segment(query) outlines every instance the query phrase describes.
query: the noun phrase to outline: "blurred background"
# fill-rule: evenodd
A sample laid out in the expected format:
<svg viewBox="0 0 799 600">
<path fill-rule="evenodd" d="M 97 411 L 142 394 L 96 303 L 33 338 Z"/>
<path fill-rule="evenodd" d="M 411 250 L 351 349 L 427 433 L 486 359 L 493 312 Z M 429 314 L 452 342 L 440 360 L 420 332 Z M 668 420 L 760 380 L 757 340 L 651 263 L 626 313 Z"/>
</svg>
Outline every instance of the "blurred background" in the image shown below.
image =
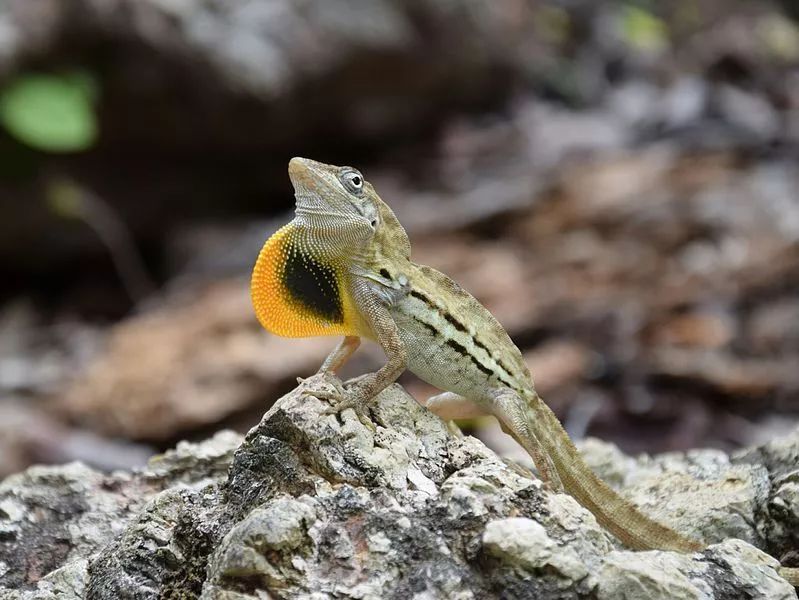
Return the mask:
<svg viewBox="0 0 799 600">
<path fill-rule="evenodd" d="M 249 304 L 248 275 L 263 240 L 291 217 L 293 198 L 285 167 L 293 155 L 359 167 L 396 212 L 414 241 L 414 259 L 447 272 L 488 306 L 522 348 L 542 394 L 576 437 L 600 436 L 633 453 L 704 447 L 733 448 L 775 437 L 797 425 L 799 415 L 799 3 L 771 1 L 693 0 L 642 1 L 561 0 L 5 0 L 0 12 L 0 477 L 35 463 L 83 460 L 103 469 L 133 466 L 182 439 L 200 439 L 225 426 L 246 431 L 298 376 L 313 373 L 336 340 L 283 340 L 260 330 Z M 359 353 L 346 372 L 354 375 L 379 366 L 382 354 L 373 347 Z M 497 449 L 511 448 L 487 421 L 467 425 Z M 402 380 L 417 397 L 434 392 L 407 374 Z"/>
</svg>

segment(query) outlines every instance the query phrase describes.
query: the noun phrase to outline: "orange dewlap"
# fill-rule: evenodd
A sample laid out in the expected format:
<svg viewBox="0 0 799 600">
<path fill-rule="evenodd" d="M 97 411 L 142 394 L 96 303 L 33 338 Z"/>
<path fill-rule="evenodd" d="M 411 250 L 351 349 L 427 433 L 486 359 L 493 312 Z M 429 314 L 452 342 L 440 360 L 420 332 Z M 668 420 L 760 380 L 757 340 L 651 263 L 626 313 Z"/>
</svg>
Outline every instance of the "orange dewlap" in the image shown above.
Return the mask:
<svg viewBox="0 0 799 600">
<path fill-rule="evenodd" d="M 254 268 L 251 281 L 251 299 L 258 320 L 265 329 L 277 335 L 287 337 L 308 337 L 330 335 L 358 335 L 356 328 L 357 319 L 352 303 L 341 282 L 341 276 L 334 267 L 319 262 L 303 249 L 293 224 L 289 223 L 270 237 L 262 248 Z"/>
</svg>

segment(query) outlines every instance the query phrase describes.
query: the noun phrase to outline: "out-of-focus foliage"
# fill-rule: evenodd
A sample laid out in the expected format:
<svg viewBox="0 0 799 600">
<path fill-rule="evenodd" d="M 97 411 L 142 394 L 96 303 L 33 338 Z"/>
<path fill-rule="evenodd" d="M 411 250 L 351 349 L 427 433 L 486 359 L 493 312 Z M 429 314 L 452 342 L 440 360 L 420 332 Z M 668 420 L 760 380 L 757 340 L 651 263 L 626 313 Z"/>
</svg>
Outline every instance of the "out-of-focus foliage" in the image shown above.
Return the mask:
<svg viewBox="0 0 799 600">
<path fill-rule="evenodd" d="M 765 44 L 770 53 L 775 57 L 786 62 L 793 62 L 799 60 L 799 27 L 791 20 L 777 14 L 770 14 L 762 17 L 758 25 L 757 32 Z"/>
<path fill-rule="evenodd" d="M 74 152 L 89 149 L 95 142 L 99 131 L 94 106 L 98 88 L 93 77 L 85 71 L 75 71 L 58 75 L 33 73 L 22 74 L 12 81 L 0 92 L 0 122 L 18 140 L 36 149 L 51 152 Z"/>
<path fill-rule="evenodd" d="M 629 5 L 622 11 L 621 24 L 625 39 L 630 46 L 638 50 L 656 52 L 664 50 L 668 44 L 668 28 L 663 21 L 644 9 L 634 5 Z"/>
</svg>

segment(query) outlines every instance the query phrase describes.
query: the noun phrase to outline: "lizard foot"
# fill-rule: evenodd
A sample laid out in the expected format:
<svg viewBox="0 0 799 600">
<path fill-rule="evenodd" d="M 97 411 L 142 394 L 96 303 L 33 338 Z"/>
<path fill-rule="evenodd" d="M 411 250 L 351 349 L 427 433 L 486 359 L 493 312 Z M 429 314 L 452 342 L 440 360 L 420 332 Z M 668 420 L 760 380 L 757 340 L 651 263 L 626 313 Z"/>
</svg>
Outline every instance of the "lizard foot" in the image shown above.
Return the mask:
<svg viewBox="0 0 799 600">
<path fill-rule="evenodd" d="M 323 411 L 324 415 L 338 414 L 348 409 L 352 409 L 362 424 L 373 433 L 376 433 L 377 429 L 371 420 L 368 411 L 369 402 L 356 397 L 351 397 L 347 398 L 342 398 L 333 406 Z"/>
<path fill-rule="evenodd" d="M 330 402 L 332 406 L 322 411 L 322 415 L 337 415 L 348 409 L 352 409 L 363 425 L 373 433 L 377 431 L 369 416 L 368 408 L 370 403 L 359 389 L 358 383 L 361 377 L 350 380 L 343 384 L 338 378 L 331 374 L 330 378 L 325 376 L 326 382 L 330 385 L 323 388 L 317 387 L 305 389 L 302 394 Z"/>
<path fill-rule="evenodd" d="M 336 403 L 340 403 L 346 398 L 347 394 L 341 381 L 333 373 L 320 373 L 323 377 L 323 385 L 310 385 L 301 391 L 304 396 L 311 396 Z M 297 383 L 301 385 L 305 384 L 310 378 L 297 377 Z"/>
</svg>

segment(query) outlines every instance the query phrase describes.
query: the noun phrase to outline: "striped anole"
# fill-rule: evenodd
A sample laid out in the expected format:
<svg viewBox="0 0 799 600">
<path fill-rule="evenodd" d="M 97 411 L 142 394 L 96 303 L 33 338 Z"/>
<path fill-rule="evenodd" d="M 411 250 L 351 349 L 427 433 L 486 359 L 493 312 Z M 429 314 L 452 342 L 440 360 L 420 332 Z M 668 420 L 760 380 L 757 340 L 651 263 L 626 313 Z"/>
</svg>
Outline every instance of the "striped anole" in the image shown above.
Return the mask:
<svg viewBox="0 0 799 600">
<path fill-rule="evenodd" d="M 426 407 L 444 419 L 491 415 L 529 452 L 544 483 L 556 491 L 565 490 L 592 512 L 600 523 L 630 548 L 696 552 L 705 545 L 650 518 L 600 480 L 586 464 L 551 409 L 539 397 L 521 353 L 494 316 L 473 297 L 445 275 L 429 267 L 411 262 L 409 237 L 389 207 L 356 169 L 329 165 L 302 158 L 292 158 L 288 167 L 296 198 L 295 218 L 266 241 L 255 266 L 251 284 L 252 302 L 261 325 L 275 334 L 291 337 L 330 335 L 345 336 L 320 367 L 321 373 L 332 373 L 345 363 L 365 337 L 379 343 L 388 360 L 377 372 L 363 375 L 335 393 L 319 391 L 316 396 L 337 401 L 336 411 L 352 407 L 364 420 L 366 405 L 406 369 L 444 392 L 427 400 Z M 799 581 L 799 569 L 782 568 L 781 575 L 796 585 Z"/>
</svg>

